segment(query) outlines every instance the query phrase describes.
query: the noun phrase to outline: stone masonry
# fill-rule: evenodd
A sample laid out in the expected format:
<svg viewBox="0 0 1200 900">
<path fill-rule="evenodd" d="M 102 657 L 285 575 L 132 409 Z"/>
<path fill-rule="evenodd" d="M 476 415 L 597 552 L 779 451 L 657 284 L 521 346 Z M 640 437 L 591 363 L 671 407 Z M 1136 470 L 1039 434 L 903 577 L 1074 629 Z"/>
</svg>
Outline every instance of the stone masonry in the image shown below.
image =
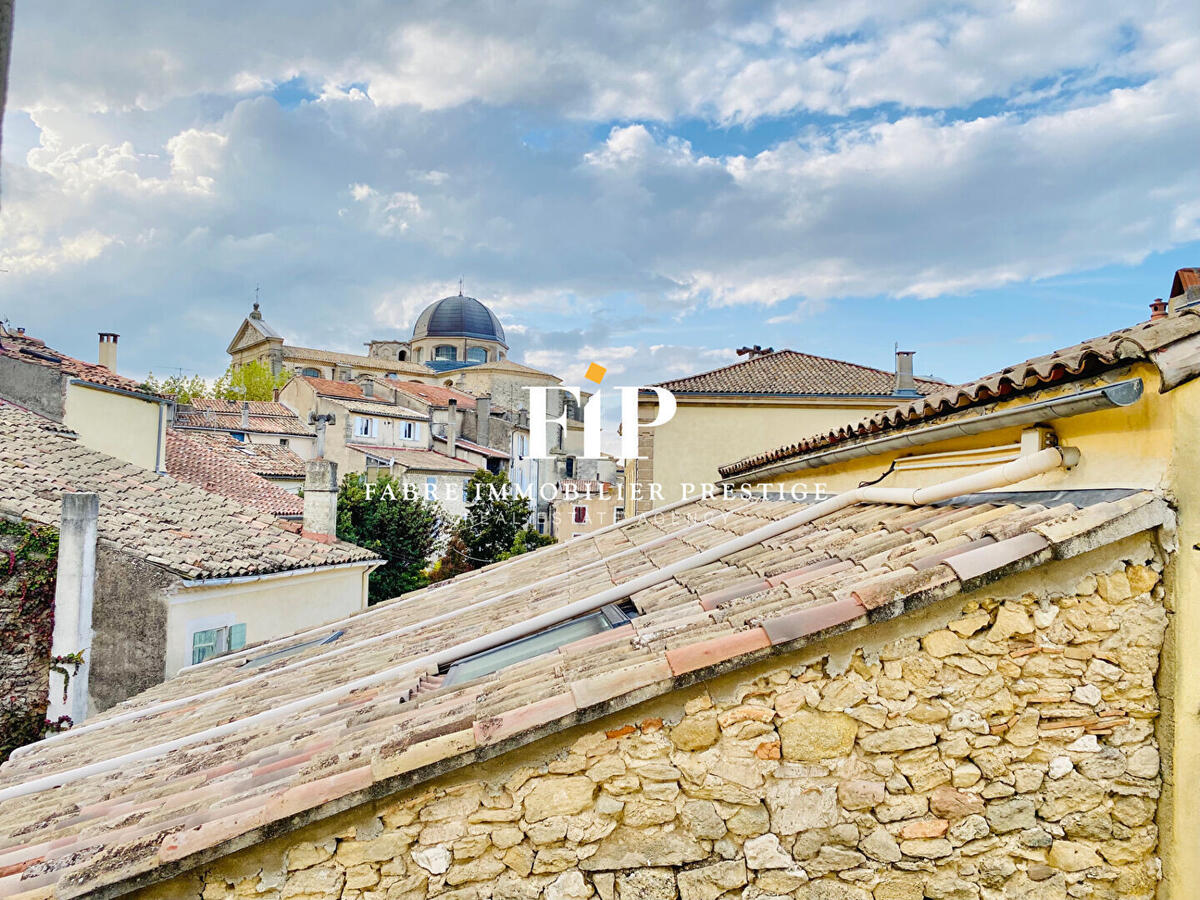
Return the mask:
<svg viewBox="0 0 1200 900">
<path fill-rule="evenodd" d="M 141 894 L 145 897 L 383 900 L 733 900 L 967 900 L 1153 897 L 1158 877 L 1156 810 L 1160 785 L 1155 677 L 1166 624 L 1159 560 L 1147 551 L 1138 560 L 1088 564 L 1051 589 L 1030 576 L 1024 595 L 979 592 L 921 628 L 843 655 L 796 652 L 729 676 L 727 690 L 703 685 L 667 697 L 646 716 L 644 706 L 537 755 L 536 744 L 238 853 Z"/>
</svg>

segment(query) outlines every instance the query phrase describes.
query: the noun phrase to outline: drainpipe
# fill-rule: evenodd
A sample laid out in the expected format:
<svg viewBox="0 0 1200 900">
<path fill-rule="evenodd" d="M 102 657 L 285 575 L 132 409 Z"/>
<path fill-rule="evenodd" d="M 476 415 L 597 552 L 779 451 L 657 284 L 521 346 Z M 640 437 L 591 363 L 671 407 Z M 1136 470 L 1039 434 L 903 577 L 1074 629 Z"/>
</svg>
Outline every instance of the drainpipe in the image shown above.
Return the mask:
<svg viewBox="0 0 1200 900">
<path fill-rule="evenodd" d="M 218 740 L 244 728 L 308 713 L 311 709 L 337 702 L 355 692 L 382 683 L 429 672 L 597 610 L 668 581 L 680 573 L 709 564 L 725 556 L 744 550 L 822 517 L 861 502 L 925 505 L 972 492 L 998 489 L 1078 462 L 1079 452 L 1075 448 L 1053 447 L 987 470 L 923 488 L 860 488 L 840 494 L 711 548 L 614 587 L 521 622 L 320 692 L 241 718 L 121 755 L 0 789 L 0 802 L 68 784 L 206 741 Z M 167 707 L 167 703 L 155 710 L 136 711 L 147 714 Z"/>
<path fill-rule="evenodd" d="M 90 665 L 93 633 L 92 622 L 95 574 L 95 559 L 98 519 L 98 495 L 93 493 L 63 493 L 62 501 L 54 606 L 54 623 L 50 654 L 56 658 L 80 654 L 84 661 L 76 667 L 69 663 L 62 666 L 70 675 L 64 684 L 64 675 L 51 671 L 47 716 L 52 722 L 65 715 L 75 724 L 83 723 L 88 709 Z"/>
</svg>

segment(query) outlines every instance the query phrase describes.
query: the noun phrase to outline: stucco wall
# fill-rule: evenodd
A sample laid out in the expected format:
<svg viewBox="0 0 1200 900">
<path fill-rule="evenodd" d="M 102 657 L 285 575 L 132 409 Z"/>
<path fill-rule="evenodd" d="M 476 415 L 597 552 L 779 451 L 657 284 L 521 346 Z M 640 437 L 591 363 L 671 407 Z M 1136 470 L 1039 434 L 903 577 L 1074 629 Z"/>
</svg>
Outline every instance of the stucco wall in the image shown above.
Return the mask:
<svg viewBox="0 0 1200 900">
<path fill-rule="evenodd" d="M 246 644 L 251 644 L 286 635 L 344 617 L 366 607 L 365 566 L 357 565 L 325 570 L 291 573 L 281 577 L 178 589 L 169 600 L 164 674 L 168 677 L 192 662 L 192 633 L 237 623 L 246 625 Z"/>
<path fill-rule="evenodd" d="M 100 542 L 96 551 L 96 578 L 94 587 L 93 624 L 94 633 L 89 683 L 89 711 L 102 711 L 129 697 L 161 682 L 164 677 L 164 656 L 166 641 L 168 595 L 177 578 L 146 562 L 128 556 Z"/>
<path fill-rule="evenodd" d="M 1005 580 L 987 590 L 837 638 L 661 698 L 243 851 L 137 896 L 184 898 L 261 897 L 360 900 L 536 900 L 713 900 L 726 894 L 752 900 L 997 900 L 1001 898 L 1149 898 L 1158 887 L 1155 814 L 1160 782 L 1154 723 L 1159 710 L 1154 681 L 1166 622 L 1157 551 L 1144 535 L 1101 551 Z"/>
<path fill-rule="evenodd" d="M 90 388 L 80 384 L 69 384 L 67 388 L 64 423 L 78 433 L 81 441 L 88 446 L 122 460 L 153 470 L 165 448 L 164 438 L 167 415 L 161 404 L 107 391 Z"/>
</svg>

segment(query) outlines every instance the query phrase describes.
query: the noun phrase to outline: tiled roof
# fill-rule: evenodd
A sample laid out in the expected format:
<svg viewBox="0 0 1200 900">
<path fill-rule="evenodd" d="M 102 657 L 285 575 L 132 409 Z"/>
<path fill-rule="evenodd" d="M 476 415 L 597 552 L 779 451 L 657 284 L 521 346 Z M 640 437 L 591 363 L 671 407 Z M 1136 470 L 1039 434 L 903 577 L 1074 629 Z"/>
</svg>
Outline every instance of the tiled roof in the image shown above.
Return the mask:
<svg viewBox="0 0 1200 900">
<path fill-rule="evenodd" d="M 251 506 L 275 516 L 296 517 L 303 515 L 303 502 L 301 498 L 274 484 L 252 471 L 249 455 L 243 460 L 237 460 L 238 448 L 215 446 L 204 440 L 202 433 L 189 434 L 168 428 L 166 439 L 166 469 L 171 477 L 194 484 L 206 490 Z M 234 443 L 242 443 L 221 435 Z"/>
<path fill-rule="evenodd" d="M 675 393 L 714 393 L 835 396 L 893 396 L 895 384 L 895 373 L 819 356 L 788 350 L 782 350 L 703 373 L 657 384 Z M 917 377 L 915 384 L 922 394 L 944 389 L 945 383 Z"/>
<path fill-rule="evenodd" d="M 203 442 L 206 446 L 264 478 L 304 479 L 305 475 L 305 461 L 289 448 L 275 444 L 240 441 L 225 432 L 187 431 L 181 433 L 193 442 Z"/>
<path fill-rule="evenodd" d="M 190 670 L 96 717 L 83 728 L 21 750 L 0 769 L 0 830 L 0 894 L 44 889 L 39 896 L 76 897 L 105 886 L 161 880 L 230 851 L 587 721 L 716 674 L 979 587 L 1003 575 L 1090 550 L 1163 523 L 1170 514 L 1165 504 L 1148 493 L 1122 492 L 1077 509 L 1057 494 L 1051 504 L 1017 505 L 998 495 L 977 495 L 927 507 L 860 504 L 795 527 L 777 523 L 777 534 L 720 556 L 719 547 L 801 509 L 793 501 L 713 499 L 675 510 L 678 515 L 641 518 L 453 579 L 323 627 Z M 444 684 L 430 655 L 455 659 L 465 643 L 646 575 L 709 548 L 720 558 L 631 594 L 642 615 L 625 625 L 466 682 Z M 239 667 L 246 658 L 293 646 L 297 651 L 254 668 Z M 345 632 L 331 644 L 302 646 L 335 629 Z"/>
<path fill-rule="evenodd" d="M 352 368 L 392 371 L 413 375 L 422 374 L 429 374 L 429 370 L 420 365 L 406 361 L 392 360 L 369 356 L 286 345 L 283 348 L 283 357 L 293 362 L 311 360 L 348 366 Z"/>
<path fill-rule="evenodd" d="M 33 521 L 56 525 L 60 517 L 60 493 L 67 491 L 92 492 L 99 494 L 99 538 L 126 552 L 189 580 L 261 574 L 372 559 L 375 554 L 342 541 L 328 544 L 304 538 L 278 527 L 273 515 L 192 485 L 121 461 L 83 445 L 52 427 L 41 417 L 4 404 L 0 408 L 0 506 Z"/>
<path fill-rule="evenodd" d="M 385 402 L 363 402 L 345 401 L 340 404 L 350 411 L 359 414 L 419 421 L 429 421 L 429 416 L 407 408 L 393 405 Z"/>
<path fill-rule="evenodd" d="M 511 459 L 510 454 L 488 447 L 483 446 L 475 442 L 459 437 L 458 436 L 455 443 L 459 446 L 480 454 L 499 459 Z M 445 443 L 446 438 L 435 435 L 433 440 Z"/>
<path fill-rule="evenodd" d="M 409 381 L 384 381 L 388 386 L 401 392 L 417 398 L 434 406 L 447 407 L 449 399 L 454 399 L 459 407 L 465 409 L 474 409 L 476 405 L 476 397 L 455 389 L 442 386 Z"/>
<path fill-rule="evenodd" d="M 360 400 L 371 400 L 365 396 L 362 386 L 355 382 L 347 382 L 309 376 L 297 376 L 310 385 L 321 396 L 343 399 Z"/>
<path fill-rule="evenodd" d="M 5 355 L 24 362 L 54 368 L 73 378 L 93 384 L 134 392 L 158 399 L 166 399 L 148 389 L 141 383 L 115 373 L 103 366 L 86 362 L 66 355 L 46 346 L 42 340 L 9 331 L 0 326 L 0 355 Z"/>
<path fill-rule="evenodd" d="M 242 401 L 197 398 L 191 404 L 178 407 L 173 421 L 176 427 L 190 429 L 203 429 L 230 432 L 241 432 L 248 431 L 254 433 L 311 437 L 315 435 L 313 428 L 304 423 L 297 414 L 282 403 L 267 401 L 248 401 L 248 423 L 244 428 L 242 417 Z"/>
<path fill-rule="evenodd" d="M 980 379 L 933 393 L 876 413 L 863 420 L 718 467 L 723 478 L 746 474 L 764 465 L 795 458 L 839 444 L 882 435 L 943 417 L 962 409 L 1003 400 L 1052 385 L 1083 378 L 1138 361 L 1150 361 L 1158 367 L 1163 377 L 1162 390 L 1168 390 L 1200 373 L 1200 310 L 1186 309 L 1160 319 L 1144 322 L 1008 367 Z"/>
<path fill-rule="evenodd" d="M 423 471 L 473 474 L 479 466 L 463 460 L 455 459 L 435 451 L 352 443 L 347 443 L 346 447 L 385 461 L 390 460 L 407 469 Z"/>
</svg>

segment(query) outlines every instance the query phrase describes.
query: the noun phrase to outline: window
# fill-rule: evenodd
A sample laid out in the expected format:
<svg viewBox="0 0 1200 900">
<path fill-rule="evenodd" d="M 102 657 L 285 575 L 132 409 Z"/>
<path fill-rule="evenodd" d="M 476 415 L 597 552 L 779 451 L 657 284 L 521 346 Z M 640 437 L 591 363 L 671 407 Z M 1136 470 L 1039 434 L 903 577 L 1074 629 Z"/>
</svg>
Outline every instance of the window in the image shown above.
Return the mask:
<svg viewBox="0 0 1200 900">
<path fill-rule="evenodd" d="M 571 456 L 567 456 L 565 459 L 565 473 L 567 478 L 573 478 L 575 469 L 575 458 Z"/>
<path fill-rule="evenodd" d="M 231 432 L 231 435 L 235 440 L 245 442 L 247 439 L 246 433 L 242 432 Z"/>
<path fill-rule="evenodd" d="M 586 506 L 573 506 L 573 522 L 576 524 L 586 524 L 588 521 L 588 510 Z"/>
<path fill-rule="evenodd" d="M 506 667 L 553 651 L 566 644 L 625 625 L 637 613 L 630 603 L 619 606 L 609 605 L 595 612 L 455 662 L 448 667 L 443 685 L 456 684 L 486 676 Z"/>
<path fill-rule="evenodd" d="M 332 643 L 342 636 L 344 632 L 339 630 L 326 637 L 312 640 L 251 658 L 242 663 L 240 667 L 254 668 L 266 665 L 277 660 L 300 652 L 308 648 Z"/>
<path fill-rule="evenodd" d="M 457 361 L 457 348 L 452 345 L 438 345 L 434 350 L 434 360 Z"/>
<path fill-rule="evenodd" d="M 409 421 L 404 421 L 400 427 L 400 435 L 403 440 L 409 440 L 413 441 L 420 440 L 420 423 Z"/>
<path fill-rule="evenodd" d="M 365 437 L 374 438 L 378 436 L 378 421 L 372 418 L 360 416 L 356 416 L 354 422 L 354 434 L 358 437 Z"/>
<path fill-rule="evenodd" d="M 279 438 L 279 446 L 283 448 L 289 448 L 289 439 L 285 438 Z"/>
<path fill-rule="evenodd" d="M 192 665 L 197 664 L 213 657 L 238 650 L 245 646 L 245 623 L 226 626 L 194 632 L 192 636 Z"/>
<path fill-rule="evenodd" d="M 467 350 L 466 361 L 474 363 L 487 363 L 487 349 L 480 347 L 472 347 Z"/>
<path fill-rule="evenodd" d="M 301 370 L 301 375 L 309 377 L 321 377 L 321 373 L 319 369 L 311 367 L 306 367 Z"/>
<path fill-rule="evenodd" d="M 397 354 L 397 359 L 400 361 L 407 361 L 407 351 L 403 350 L 399 350 Z"/>
<path fill-rule="evenodd" d="M 398 379 L 398 373 L 394 372 L 388 372 L 385 377 L 389 379 L 394 379 L 392 380 Z"/>
<path fill-rule="evenodd" d="M 437 476 L 426 476 L 425 493 L 426 499 L 433 501 L 437 499 L 437 485 L 438 481 Z"/>
</svg>

